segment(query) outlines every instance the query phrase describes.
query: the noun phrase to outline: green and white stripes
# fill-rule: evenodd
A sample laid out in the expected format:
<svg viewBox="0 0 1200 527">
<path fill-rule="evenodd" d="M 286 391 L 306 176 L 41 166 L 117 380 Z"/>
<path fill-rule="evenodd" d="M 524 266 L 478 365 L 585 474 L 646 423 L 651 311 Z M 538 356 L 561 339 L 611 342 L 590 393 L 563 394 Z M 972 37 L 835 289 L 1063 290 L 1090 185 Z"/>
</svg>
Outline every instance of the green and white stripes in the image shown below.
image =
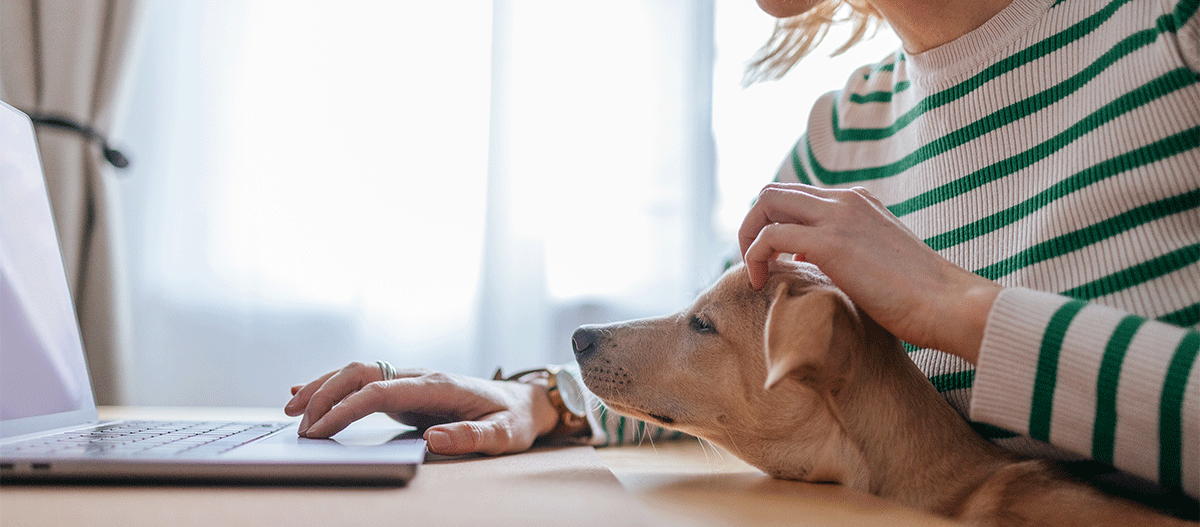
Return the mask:
<svg viewBox="0 0 1200 527">
<path fill-rule="evenodd" d="M 1036 374 L 1028 428 L 1030 437 L 1043 441 L 1049 441 L 1053 400 L 1058 375 L 1059 357 L 1068 327 L 1072 321 L 1087 304 L 1077 300 L 1065 304 L 1051 318 L 1041 343 Z"/>
<path fill-rule="evenodd" d="M 815 106 L 807 128 L 776 179 L 828 186 L 864 185 L 933 249 L 972 272 L 1031 294 L 1002 295 L 1006 302 L 1040 302 L 1040 309 L 1018 304 L 996 306 L 989 327 L 979 371 L 948 361 L 918 360 L 933 384 L 966 415 L 966 399 L 978 431 L 1006 446 L 1013 430 L 1195 494 L 1200 491 L 1200 401 L 1196 367 L 1200 320 L 1200 65 L 1200 44 L 1179 44 L 1200 34 L 1199 0 L 1151 1 L 1017 0 L 980 30 L 926 54 L 898 54 L 876 66 L 859 69 L 842 92 L 825 96 Z"/>
<path fill-rule="evenodd" d="M 1182 423 L 1183 402 L 1189 376 L 1195 367 L 1197 356 L 1200 352 L 1200 333 L 1193 331 L 1186 334 L 1173 355 L 1164 384 L 1160 407 L 1159 438 L 1160 455 L 1159 466 L 1159 480 L 1163 485 L 1173 488 L 1183 488 L 1182 469 L 1183 451 L 1184 445 Z M 1191 449 L 1200 448 L 1195 444 L 1190 444 Z"/>
<path fill-rule="evenodd" d="M 1145 323 L 1145 319 L 1130 315 L 1123 318 L 1116 328 L 1105 349 L 1097 383 L 1096 417 L 1093 425 L 1092 454 L 1093 459 L 1109 464 L 1113 462 L 1117 415 L 1117 393 L 1123 364 L 1131 342 L 1138 329 Z"/>
<path fill-rule="evenodd" d="M 1199 0 L 1180 0 L 1173 4 L 1143 0 L 1014 0 L 1005 11 L 974 32 L 926 54 L 897 53 L 879 64 L 858 69 L 842 92 L 826 95 L 816 104 L 806 129 L 776 179 L 828 186 L 864 185 L 933 249 L 963 267 L 1006 286 L 992 309 L 977 369 L 933 350 L 908 350 L 936 388 L 987 438 L 1026 455 L 1058 453 L 1033 438 L 1198 496 L 1200 492 L 1200 332 L 1200 66 L 1200 44 L 1179 45 L 1178 40 L 1200 36 Z M 601 410 L 597 419 L 609 445 L 663 439 L 679 434 Z"/>
<path fill-rule="evenodd" d="M 1086 303 L 1076 300 L 1064 303 L 1054 314 L 1046 328 L 1037 360 L 1037 371 L 1028 419 L 1028 434 L 1035 439 L 1072 444 L 1095 460 L 1120 466 L 1116 451 L 1122 404 L 1126 413 L 1139 413 L 1149 416 L 1149 423 L 1157 428 L 1158 458 L 1154 467 L 1161 484 L 1180 489 L 1183 485 L 1182 468 L 1185 444 L 1190 444 L 1193 451 L 1200 445 L 1185 442 L 1183 425 L 1184 400 L 1200 349 L 1200 333 L 1193 330 L 1149 327 L 1155 323 L 1134 315 L 1120 317 L 1105 338 L 1095 382 L 1090 430 L 1056 430 L 1054 422 L 1073 422 L 1069 416 L 1058 419 L 1055 414 L 1065 405 L 1070 407 L 1070 402 L 1057 401 L 1059 369 L 1065 365 L 1080 369 L 1080 357 L 1064 358 L 1069 331 L 1085 332 L 1092 328 L 1073 329 L 1072 324 L 1085 311 Z M 1148 353 L 1147 346 L 1134 346 L 1135 339 L 1153 332 L 1164 333 L 1176 336 L 1171 342 L 1167 368 L 1161 378 L 1156 378 L 1153 369 L 1145 367 L 1145 357 L 1135 358 L 1137 365 L 1128 365 L 1130 353 Z M 1161 386 L 1161 392 L 1154 398 L 1127 397 L 1126 403 L 1120 403 L 1122 390 L 1140 388 L 1151 385 Z M 1134 447 L 1153 448 L 1150 444 L 1141 444 Z"/>
<path fill-rule="evenodd" d="M 833 185 L 854 181 L 858 182 L 892 176 L 907 168 L 974 139 L 991 129 L 1010 124 L 1071 95 L 1105 71 L 1133 53 L 1155 42 L 1160 34 L 1175 32 L 1195 14 L 1198 1 L 1185 0 L 1173 11 L 1148 21 L 1145 28 L 1121 39 L 1097 60 L 1075 75 L 1038 93 L 983 116 L 969 125 L 931 141 L 921 149 L 911 153 L 902 160 L 888 165 L 845 171 L 826 170 L 817 162 L 813 167 L 818 179 L 824 184 Z M 836 99 L 830 109 L 830 124 L 833 138 L 839 142 L 878 141 L 892 137 L 930 111 L 968 98 L 1000 77 L 1048 56 L 1093 33 L 1117 13 L 1120 8 L 1134 0 L 1116 0 L 1078 23 L 996 62 L 979 73 L 955 85 L 922 98 L 919 102 L 888 126 L 872 128 L 842 128 Z M 896 85 L 907 84 L 909 80 L 900 80 Z"/>
</svg>

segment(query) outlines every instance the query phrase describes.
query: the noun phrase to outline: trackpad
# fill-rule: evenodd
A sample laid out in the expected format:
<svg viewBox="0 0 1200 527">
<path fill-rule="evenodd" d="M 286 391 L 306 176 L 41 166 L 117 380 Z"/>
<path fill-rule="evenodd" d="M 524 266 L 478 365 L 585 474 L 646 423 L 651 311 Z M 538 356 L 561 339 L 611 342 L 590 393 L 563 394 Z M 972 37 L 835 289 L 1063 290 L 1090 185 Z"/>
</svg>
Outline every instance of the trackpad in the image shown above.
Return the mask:
<svg viewBox="0 0 1200 527">
<path fill-rule="evenodd" d="M 289 427 L 261 440 L 226 453 L 222 459 L 260 459 L 264 457 L 279 460 L 294 459 L 298 461 L 311 461 L 322 460 L 358 463 L 370 462 L 393 463 L 420 463 L 425 457 L 425 442 L 418 431 L 399 425 L 385 418 L 383 423 L 370 419 L 355 423 L 329 439 L 314 439 L 298 437 L 295 427 Z"/>
</svg>

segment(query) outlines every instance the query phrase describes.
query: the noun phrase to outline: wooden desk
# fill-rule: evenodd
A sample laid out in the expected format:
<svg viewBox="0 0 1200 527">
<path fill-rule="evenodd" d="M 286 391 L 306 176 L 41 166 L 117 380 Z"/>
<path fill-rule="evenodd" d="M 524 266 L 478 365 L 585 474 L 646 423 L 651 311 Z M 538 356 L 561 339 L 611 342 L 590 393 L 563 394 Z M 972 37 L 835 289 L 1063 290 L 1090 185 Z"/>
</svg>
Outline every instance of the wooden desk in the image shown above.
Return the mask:
<svg viewBox="0 0 1200 527">
<path fill-rule="evenodd" d="M 361 488 L 262 487 L 0 486 L 0 527 L 86 525 L 158 526 L 313 525 L 515 526 L 538 525 L 558 527 L 648 525 L 684 526 L 817 525 L 926 525 L 943 523 L 936 518 L 840 487 L 775 480 L 727 454 L 693 440 L 602 449 L 587 447 L 541 448 L 517 455 L 427 462 L 407 488 Z M 206 419 L 218 416 L 244 419 L 279 419 L 279 411 L 187 409 L 104 409 L 104 417 Z M 362 424 L 370 426 L 395 426 L 383 416 Z"/>
<path fill-rule="evenodd" d="M 774 479 L 726 452 L 695 440 L 628 447 L 602 448 L 595 451 L 629 493 L 635 496 L 658 517 L 674 520 L 683 525 L 708 526 L 794 525 L 833 526 L 906 526 L 958 525 L 949 521 L 866 494 L 835 485 L 814 484 Z"/>
</svg>

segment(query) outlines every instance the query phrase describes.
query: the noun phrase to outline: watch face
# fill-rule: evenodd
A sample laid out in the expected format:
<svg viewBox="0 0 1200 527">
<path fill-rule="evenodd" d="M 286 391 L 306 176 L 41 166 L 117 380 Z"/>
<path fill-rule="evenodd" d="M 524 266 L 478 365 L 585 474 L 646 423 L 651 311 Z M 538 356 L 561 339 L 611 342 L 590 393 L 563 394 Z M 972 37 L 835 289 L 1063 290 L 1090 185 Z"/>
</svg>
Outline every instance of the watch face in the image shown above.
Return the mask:
<svg viewBox="0 0 1200 527">
<path fill-rule="evenodd" d="M 556 372 L 556 383 L 562 399 L 568 410 L 574 414 L 581 416 L 585 415 L 585 405 L 583 393 L 578 383 L 572 375 L 563 371 Z"/>
</svg>

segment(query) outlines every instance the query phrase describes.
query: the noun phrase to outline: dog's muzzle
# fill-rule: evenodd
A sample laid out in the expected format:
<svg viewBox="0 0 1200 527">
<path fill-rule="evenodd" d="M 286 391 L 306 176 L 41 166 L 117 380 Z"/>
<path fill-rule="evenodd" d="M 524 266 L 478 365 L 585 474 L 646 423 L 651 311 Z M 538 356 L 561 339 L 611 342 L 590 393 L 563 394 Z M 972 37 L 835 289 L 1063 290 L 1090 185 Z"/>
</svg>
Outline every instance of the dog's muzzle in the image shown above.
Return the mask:
<svg viewBox="0 0 1200 527">
<path fill-rule="evenodd" d="M 595 352 L 604 338 L 603 334 L 596 326 L 582 326 L 574 332 L 571 340 L 575 356 L 577 361 L 583 361 Z"/>
</svg>

